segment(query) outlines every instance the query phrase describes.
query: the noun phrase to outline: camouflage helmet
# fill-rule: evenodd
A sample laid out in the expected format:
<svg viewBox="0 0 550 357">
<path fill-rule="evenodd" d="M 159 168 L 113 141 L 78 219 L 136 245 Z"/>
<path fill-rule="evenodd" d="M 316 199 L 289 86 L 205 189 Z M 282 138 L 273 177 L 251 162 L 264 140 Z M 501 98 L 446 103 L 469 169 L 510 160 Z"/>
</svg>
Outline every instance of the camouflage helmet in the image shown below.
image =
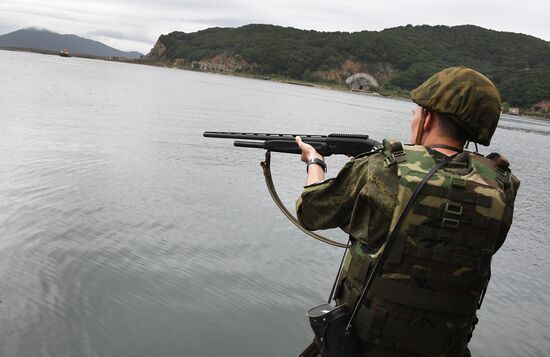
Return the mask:
<svg viewBox="0 0 550 357">
<path fill-rule="evenodd" d="M 463 128 L 468 135 L 468 140 L 488 146 L 491 138 L 497 126 L 501 110 L 500 95 L 494 84 L 486 77 L 477 71 L 463 67 L 450 67 L 434 75 L 417 88 L 411 91 L 411 99 L 420 106 L 428 110 L 444 114 Z"/>
</svg>

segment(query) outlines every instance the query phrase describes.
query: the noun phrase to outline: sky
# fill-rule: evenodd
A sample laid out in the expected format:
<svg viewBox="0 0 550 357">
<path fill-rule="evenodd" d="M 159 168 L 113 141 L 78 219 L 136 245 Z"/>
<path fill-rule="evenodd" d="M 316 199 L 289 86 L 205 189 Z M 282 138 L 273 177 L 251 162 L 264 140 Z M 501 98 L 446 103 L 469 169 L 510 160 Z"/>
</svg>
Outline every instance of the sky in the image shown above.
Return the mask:
<svg viewBox="0 0 550 357">
<path fill-rule="evenodd" d="M 99 41 L 121 50 L 148 53 L 160 35 L 175 31 L 192 32 L 211 27 L 236 27 L 252 23 L 271 24 L 320 31 L 379 31 L 386 28 L 408 25 L 458 25 L 471 24 L 495 30 L 523 33 L 550 41 L 550 0 L 525 0 L 521 1 L 497 0 L 342 0 L 329 2 L 317 0 L 17 0 L 0 0 L 0 35 L 23 28 L 35 27 L 61 33 L 72 34 Z"/>
</svg>

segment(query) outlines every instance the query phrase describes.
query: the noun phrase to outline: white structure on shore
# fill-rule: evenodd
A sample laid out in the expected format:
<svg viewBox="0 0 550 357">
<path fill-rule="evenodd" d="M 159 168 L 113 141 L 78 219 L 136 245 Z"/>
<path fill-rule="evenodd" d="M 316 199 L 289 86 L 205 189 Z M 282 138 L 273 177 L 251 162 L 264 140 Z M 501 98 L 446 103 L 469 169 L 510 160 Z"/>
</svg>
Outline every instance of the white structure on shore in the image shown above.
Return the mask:
<svg viewBox="0 0 550 357">
<path fill-rule="evenodd" d="M 371 87 L 378 87 L 379 85 L 376 79 L 372 76 L 366 73 L 357 73 L 352 75 L 346 79 L 345 83 L 351 90 L 360 91 L 367 91 Z"/>
</svg>

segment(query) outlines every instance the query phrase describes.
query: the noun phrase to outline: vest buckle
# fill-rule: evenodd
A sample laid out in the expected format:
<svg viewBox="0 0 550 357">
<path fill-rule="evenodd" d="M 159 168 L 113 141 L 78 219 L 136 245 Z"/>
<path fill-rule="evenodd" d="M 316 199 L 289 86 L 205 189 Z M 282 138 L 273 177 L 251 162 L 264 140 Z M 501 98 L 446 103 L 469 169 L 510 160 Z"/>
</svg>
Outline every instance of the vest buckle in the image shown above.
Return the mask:
<svg viewBox="0 0 550 357">
<path fill-rule="evenodd" d="M 460 204 L 451 202 L 447 202 L 445 205 L 445 210 L 444 208 L 445 213 L 446 213 L 459 216 L 462 215 L 463 210 L 463 206 Z"/>
<path fill-rule="evenodd" d="M 459 220 L 447 218 L 443 218 L 441 226 L 443 228 L 458 229 L 460 222 Z"/>
<path fill-rule="evenodd" d="M 395 163 L 400 163 L 406 161 L 406 153 L 403 151 L 399 151 L 389 155 L 384 158 L 384 161 L 387 167 L 389 167 Z"/>
</svg>

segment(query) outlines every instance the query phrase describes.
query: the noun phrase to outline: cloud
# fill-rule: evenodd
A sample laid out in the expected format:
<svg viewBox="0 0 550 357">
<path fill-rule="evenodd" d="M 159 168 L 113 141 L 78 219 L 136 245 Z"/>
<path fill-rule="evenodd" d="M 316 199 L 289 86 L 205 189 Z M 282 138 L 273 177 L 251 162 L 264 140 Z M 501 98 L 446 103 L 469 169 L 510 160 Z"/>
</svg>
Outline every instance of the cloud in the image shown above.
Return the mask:
<svg viewBox="0 0 550 357">
<path fill-rule="evenodd" d="M 123 32 L 108 30 L 95 30 L 87 33 L 88 36 L 93 37 L 99 37 L 116 39 L 121 40 L 139 41 L 137 42 L 144 41 L 144 37 L 142 33 Z"/>
<path fill-rule="evenodd" d="M 160 35 L 174 31 L 192 32 L 210 27 L 236 27 L 251 23 L 265 23 L 324 31 L 347 31 L 380 30 L 385 28 L 409 24 L 451 25 L 472 24 L 497 30 L 527 33 L 550 41 L 550 29 L 547 25 L 547 20 L 550 16 L 550 1 L 524 0 L 520 2 L 503 2 L 499 0 L 486 0 L 482 2 L 471 0 L 462 0 L 459 4 L 454 0 L 368 0 L 346 0 L 329 3 L 316 0 L 162 0 L 55 0 L 10 0 L 0 3 L 0 31 L 7 32 L 26 27 L 35 26 L 62 33 L 71 33 L 101 41 L 111 46 L 126 50 L 148 51 Z"/>
</svg>

